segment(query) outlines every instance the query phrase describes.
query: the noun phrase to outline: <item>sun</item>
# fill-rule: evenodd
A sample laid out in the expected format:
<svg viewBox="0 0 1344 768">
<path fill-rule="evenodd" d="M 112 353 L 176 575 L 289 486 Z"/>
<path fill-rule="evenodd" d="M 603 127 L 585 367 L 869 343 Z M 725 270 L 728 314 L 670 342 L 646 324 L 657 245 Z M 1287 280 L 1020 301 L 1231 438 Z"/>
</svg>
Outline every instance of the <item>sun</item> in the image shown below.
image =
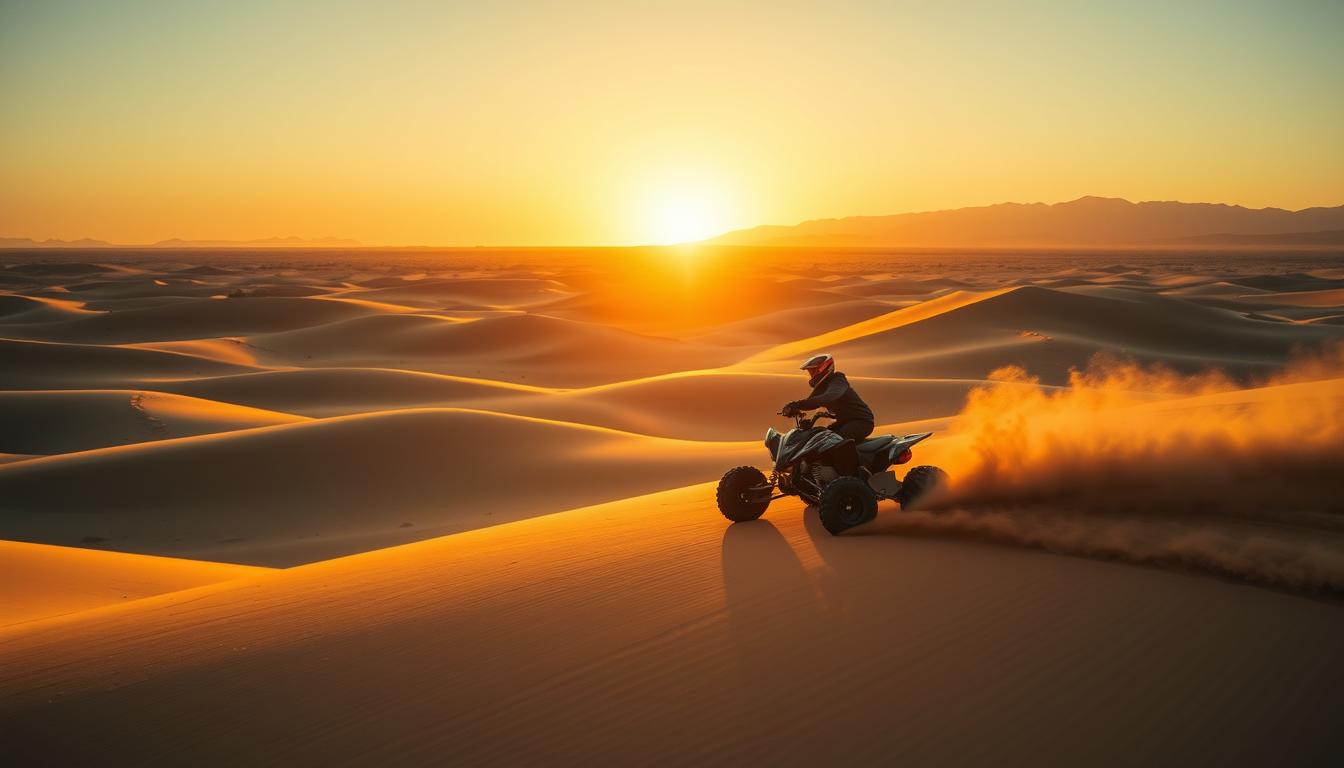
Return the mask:
<svg viewBox="0 0 1344 768">
<path fill-rule="evenodd" d="M 663 181 L 654 185 L 643 196 L 640 213 L 640 239 L 647 244 L 666 245 L 694 242 L 720 234 L 732 228 L 730 222 L 732 217 L 728 198 L 723 186 L 702 180 L 678 179 Z"/>
<path fill-rule="evenodd" d="M 651 213 L 652 220 L 650 230 L 654 244 L 675 244 L 701 240 L 716 234 L 714 210 L 705 201 L 697 199 L 676 199 L 661 203 Z"/>
</svg>

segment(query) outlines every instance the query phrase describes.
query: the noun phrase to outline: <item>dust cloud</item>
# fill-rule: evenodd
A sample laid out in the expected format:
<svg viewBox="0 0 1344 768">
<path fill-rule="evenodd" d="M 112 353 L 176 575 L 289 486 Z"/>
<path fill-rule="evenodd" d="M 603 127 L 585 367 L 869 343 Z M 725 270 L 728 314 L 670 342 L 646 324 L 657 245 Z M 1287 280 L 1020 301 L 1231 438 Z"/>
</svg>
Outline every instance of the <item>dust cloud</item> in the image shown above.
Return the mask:
<svg viewBox="0 0 1344 768">
<path fill-rule="evenodd" d="M 1276 375 L 1247 387 L 1216 371 L 1191 376 L 1112 358 L 1097 358 L 1085 370 L 1073 372 L 1068 387 L 1053 390 L 1026 385 L 1036 381 L 1020 367 L 996 370 L 989 384 L 972 392 L 952 429 L 955 435 L 938 458 L 954 477 L 948 493 L 925 509 L 892 518 L 902 531 L 967 535 L 1084 556 L 1197 568 L 1255 582 L 1316 591 L 1344 591 L 1344 352 L 1340 347 L 1300 357 Z"/>
</svg>

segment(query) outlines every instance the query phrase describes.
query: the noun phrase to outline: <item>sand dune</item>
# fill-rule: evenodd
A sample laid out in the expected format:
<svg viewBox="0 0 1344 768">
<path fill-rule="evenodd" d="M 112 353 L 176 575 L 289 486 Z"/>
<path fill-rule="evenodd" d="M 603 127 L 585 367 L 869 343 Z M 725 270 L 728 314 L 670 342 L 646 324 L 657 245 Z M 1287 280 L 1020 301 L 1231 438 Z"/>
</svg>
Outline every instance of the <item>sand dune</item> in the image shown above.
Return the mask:
<svg viewBox="0 0 1344 768">
<path fill-rule="evenodd" d="M 0 329 L 4 324 L 19 323 L 49 322 L 73 319 L 94 313 L 82 308 L 80 302 L 65 300 L 9 294 L 0 294 Z"/>
<path fill-rule="evenodd" d="M 1193 297 L 1204 296 L 1233 297 L 1251 297 L 1264 294 L 1269 292 L 1260 289 L 1256 289 L 1221 280 L 1213 280 L 1182 284 L 1176 288 L 1170 288 L 1163 291 L 1168 296 L 1189 296 Z"/>
<path fill-rule="evenodd" d="M 103 279 L 60 285 L 61 293 L 77 295 L 88 301 L 99 302 L 122 301 L 140 299 L 162 299 L 207 298 L 222 292 L 219 285 L 198 280 L 175 277 L 156 277 L 152 273 L 123 279 Z"/>
<path fill-rule="evenodd" d="M 864 300 L 850 300 L 783 310 L 720 326 L 695 338 L 706 342 L 738 346 L 761 345 L 774 345 L 815 334 L 819 330 L 832 330 L 852 325 L 892 311 L 894 306 L 887 302 Z"/>
<path fill-rule="evenodd" d="M 1335 289 L 1315 290 L 1280 293 L 1261 293 L 1248 298 L 1252 298 L 1255 304 L 1263 306 L 1294 306 L 1316 308 L 1333 308 L 1344 305 L 1344 287 Z"/>
<path fill-rule="evenodd" d="M 1322 277 L 1304 272 L 1291 272 L 1293 273 L 1261 274 L 1229 277 L 1227 281 L 1249 288 L 1275 292 L 1297 292 L 1344 288 L 1344 278 L 1336 278 Z"/>
<path fill-rule="evenodd" d="M 566 278 L 578 295 L 547 305 L 544 310 L 547 315 L 659 334 L 706 333 L 729 324 L 802 308 L 822 306 L 856 298 L 828 289 L 827 284 L 812 280 L 779 280 L 776 276 L 757 272 L 737 273 L 730 269 L 708 270 L 709 274 L 691 274 L 663 265 L 647 265 L 642 271 L 633 265 L 624 265 L 630 273 L 615 282 L 610 276 L 586 281 L 573 275 Z"/>
<path fill-rule="evenodd" d="M 162 382 L 156 385 L 161 390 L 213 400 L 318 417 L 380 411 L 398 408 L 473 404 L 522 392 L 549 394 L 551 390 L 521 384 L 404 370 L 369 368 L 315 368 L 257 372 Z"/>
<path fill-rule="evenodd" d="M 14 542 L 0 540 L 0 635 L 28 622 L 87 611 L 95 608 L 118 605 L 148 597 L 265 573 L 267 569 L 245 566 Z"/>
<path fill-rule="evenodd" d="M 1125 763 L 1173 761 L 1325 763 L 1344 746 L 1334 715 L 1343 704 L 1336 648 L 1344 637 L 1344 614 L 1328 605 L 1210 579 L 1002 548 L 881 534 L 833 538 L 795 504 L 778 504 L 765 521 L 728 527 L 706 511 L 703 485 L 313 565 L 33 625 L 0 638 L 1 708 L 14 736 L 8 748 L 23 760 L 78 761 L 112 753 L 134 762 L 192 762 L 207 754 L 228 761 L 522 764 L 538 762 L 777 762 L 859 763 L 896 755 L 920 763 Z"/>
<path fill-rule="evenodd" d="M 704 763 L 1327 763 L 1340 750 L 1337 646 L 1344 637 L 1344 524 L 1338 510 L 1342 357 L 1293 358 L 1344 340 L 1344 276 L 1331 253 L 919 253 L 860 250 L 644 249 L 587 251 L 443 251 L 40 254 L 0 275 L 0 522 L 0 548 L 5 597 L 0 626 L 0 711 L 7 753 L 25 765 L 51 763 Z M 774 411 L 807 391 L 799 360 L 829 350 L 892 432 L 937 431 L 915 456 L 953 472 L 954 493 L 920 512 L 883 504 L 876 523 L 835 538 L 794 501 L 776 501 L 762 522 L 729 526 L 713 506 L 711 481 L 734 464 L 765 465 L 764 427 L 787 425 Z M 1176 372 L 1114 364 L 1107 375 L 1085 367 L 1097 352 L 1167 365 Z M 153 554 L 291 567 L 274 571 L 148 556 Z"/>
<path fill-rule="evenodd" d="M 907 296 L 928 297 L 932 294 L 975 288 L 973 284 L 958 279 L 942 277 L 931 277 L 917 278 L 901 275 L 870 275 L 858 280 L 852 280 L 837 284 L 832 289 L 842 293 L 858 296 Z"/>
<path fill-rule="evenodd" d="M 121 344 L 134 342 L 161 341 L 272 332 L 321 324 L 370 314 L 373 310 L 352 303 L 296 298 L 249 298 L 245 299 L 207 299 L 108 313 L 61 322 L 32 325 L 7 325 L 4 330 L 10 337 L 78 343 Z"/>
<path fill-rule="evenodd" d="M 253 367 L 262 367 L 258 359 L 257 350 L 240 337 L 224 337 L 220 338 L 194 339 L 177 341 L 153 342 L 118 345 L 125 348 L 152 350 L 184 355 L 240 366 Z"/>
<path fill-rule="evenodd" d="M 771 349 L 752 359 L 758 361 L 797 359 L 804 350 L 824 348 L 858 361 L 863 368 L 887 375 L 981 377 L 999 366 L 1030 361 L 1049 383 L 1062 382 L 1069 369 L 1096 352 L 1110 351 L 1190 369 L 1218 366 L 1238 371 L 1264 370 L 1285 363 L 1295 347 L 1344 340 L 1336 328 L 1309 328 L 1252 320 L 1245 316 L 1153 294 L 1109 288 L 1057 290 L 1035 287 L 1022 287 L 984 295 L 954 294 L 816 338 Z"/>
<path fill-rule="evenodd" d="M 0 338 L 0 385 L 10 389 L 37 389 L 100 388 L 167 378 L 224 375 L 252 370 L 248 367 L 172 352 L 90 344 L 66 344 Z"/>
<path fill-rule="evenodd" d="M 807 395 L 806 383 L 797 375 L 724 371 L 688 372 L 573 389 L 547 388 L 402 370 L 337 368 L 285 370 L 157 383 L 159 389 L 217 401 L 319 417 L 408 408 L 463 406 L 593 425 L 653 436 L 705 440 L 754 440 L 769 426 L 783 427 L 790 422 L 775 415 L 781 404 Z M 855 377 L 855 384 L 888 423 L 950 416 L 958 410 L 968 392 L 980 380 L 876 379 Z"/>
<path fill-rule="evenodd" d="M 759 444 L 685 442 L 637 436 L 592 427 L 474 411 L 441 409 L 386 412 L 111 448 L 0 465 L 0 538 L 70 545 L 97 536 L 101 548 L 272 565 L 287 565 L 541 514 L 581 504 L 674 486 L 712 475 L 759 453 Z"/>
<path fill-rule="evenodd" d="M 283 333 L 249 337 L 248 343 L 263 352 L 262 359 L 273 363 L 322 366 L 402 368 L 465 376 L 492 378 L 550 386 L 582 386 L 675 371 L 712 367 L 734 361 L 741 352 L 632 333 L 594 324 L 529 314 L 487 318 L 466 323 L 419 315 L 379 315 Z"/>
<path fill-rule="evenodd" d="M 183 267 L 174 271 L 181 274 L 198 275 L 221 276 L 237 275 L 240 274 L 239 270 L 230 268 L 221 267 L 217 265 L 198 265 Z"/>
<path fill-rule="evenodd" d="M 792 420 L 776 415 L 782 404 L 807 396 L 806 382 L 798 375 L 711 372 L 694 374 L 665 376 L 577 390 L 544 397 L 520 395 L 485 401 L 483 407 L 549 418 L 565 418 L 649 435 L 700 440 L 760 440 L 768 426 L 783 429 L 793 426 Z M 856 377 L 854 385 L 886 423 L 912 421 L 950 416 L 958 410 L 968 392 L 979 381 L 874 379 Z"/>
<path fill-rule="evenodd" d="M 819 349 L 831 349 L 841 344 L 911 324 L 1002 294 L 1004 289 L 983 294 L 961 291 L 955 292 L 914 306 L 898 309 L 881 316 L 821 334 L 808 337 L 775 347 L 758 354 L 749 361 L 787 360 L 802 359 Z"/>
<path fill-rule="evenodd" d="M 81 390 L 77 391 L 0 391 L 0 452 L 33 455 L 66 453 L 112 446 L 306 421 L 305 417 L 157 392 L 118 390 Z"/>
<path fill-rule="evenodd" d="M 395 278 L 379 282 L 377 286 L 346 291 L 334 295 L 343 297 L 381 301 L 430 308 L 516 308 L 543 305 L 574 295 L 559 281 L 534 278 L 448 279 L 400 280 Z"/>
<path fill-rule="evenodd" d="M 133 274 L 140 271 L 123 265 L 105 264 L 63 260 L 57 261 L 16 264 L 8 267 L 6 271 L 9 274 L 19 274 L 29 276 L 74 276 L 104 273 Z"/>
</svg>

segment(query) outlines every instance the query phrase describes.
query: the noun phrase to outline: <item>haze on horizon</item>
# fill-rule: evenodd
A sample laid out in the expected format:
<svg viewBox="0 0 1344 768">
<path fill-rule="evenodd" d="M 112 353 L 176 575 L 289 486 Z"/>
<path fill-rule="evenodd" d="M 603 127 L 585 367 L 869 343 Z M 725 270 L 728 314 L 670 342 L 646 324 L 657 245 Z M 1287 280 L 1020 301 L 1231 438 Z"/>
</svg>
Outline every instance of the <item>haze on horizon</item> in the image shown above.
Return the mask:
<svg viewBox="0 0 1344 768">
<path fill-rule="evenodd" d="M 1330 2 L 1141 2 L 1090 7 L 1065 2 L 921 4 L 909 2 L 849 3 L 839 7 L 758 2 L 684 2 L 656 7 L 615 2 L 453 4 L 272 2 L 0 2 L 0 90 L 10 118 L 0 123 L 0 235 L 123 242 L 337 235 L 377 244 L 617 245 L 690 239 L 759 224 L 952 208 L 1010 201 L 1053 202 L 1091 195 L 1297 208 L 1344 203 L 1344 45 L 1344 5 Z"/>
</svg>

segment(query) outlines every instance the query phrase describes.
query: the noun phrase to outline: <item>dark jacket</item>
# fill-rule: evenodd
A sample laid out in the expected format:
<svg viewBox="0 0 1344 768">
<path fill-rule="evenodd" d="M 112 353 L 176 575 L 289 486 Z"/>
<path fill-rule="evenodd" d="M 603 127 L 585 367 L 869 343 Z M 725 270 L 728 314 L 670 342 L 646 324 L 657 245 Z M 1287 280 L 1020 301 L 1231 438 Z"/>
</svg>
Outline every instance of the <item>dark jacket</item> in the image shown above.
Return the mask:
<svg viewBox="0 0 1344 768">
<path fill-rule="evenodd" d="M 800 410 L 816 409 L 826 407 L 837 416 L 837 423 L 850 422 L 864 422 L 871 424 L 875 421 L 873 412 L 852 387 L 843 373 L 835 371 L 814 383 L 813 391 L 807 399 L 796 401 L 792 404 Z"/>
</svg>

